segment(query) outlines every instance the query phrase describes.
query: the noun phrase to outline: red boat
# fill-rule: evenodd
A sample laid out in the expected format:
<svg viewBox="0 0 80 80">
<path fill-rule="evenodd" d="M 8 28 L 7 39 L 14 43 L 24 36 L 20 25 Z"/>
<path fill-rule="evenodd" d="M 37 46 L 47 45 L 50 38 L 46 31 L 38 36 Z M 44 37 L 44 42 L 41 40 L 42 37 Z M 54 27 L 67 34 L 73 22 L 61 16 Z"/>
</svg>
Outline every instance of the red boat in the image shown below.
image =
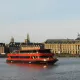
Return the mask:
<svg viewBox="0 0 80 80">
<path fill-rule="evenodd" d="M 51 53 L 50 49 L 28 49 L 26 50 L 18 50 L 11 52 L 13 53 L 8 53 L 7 56 L 7 60 L 5 61 L 12 63 L 49 63 L 53 64 L 57 61 L 59 60 L 56 58 L 54 58 L 54 54 L 52 53 Z"/>
</svg>

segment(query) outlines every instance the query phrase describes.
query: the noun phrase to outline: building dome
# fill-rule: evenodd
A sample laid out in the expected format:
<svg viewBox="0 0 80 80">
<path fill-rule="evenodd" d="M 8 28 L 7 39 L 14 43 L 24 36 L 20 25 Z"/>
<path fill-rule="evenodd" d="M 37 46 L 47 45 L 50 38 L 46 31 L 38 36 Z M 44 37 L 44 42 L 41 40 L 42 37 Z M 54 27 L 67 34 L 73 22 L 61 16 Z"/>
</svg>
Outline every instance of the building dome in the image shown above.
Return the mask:
<svg viewBox="0 0 80 80">
<path fill-rule="evenodd" d="M 14 38 L 12 37 L 10 41 L 10 42 L 14 43 Z"/>
</svg>

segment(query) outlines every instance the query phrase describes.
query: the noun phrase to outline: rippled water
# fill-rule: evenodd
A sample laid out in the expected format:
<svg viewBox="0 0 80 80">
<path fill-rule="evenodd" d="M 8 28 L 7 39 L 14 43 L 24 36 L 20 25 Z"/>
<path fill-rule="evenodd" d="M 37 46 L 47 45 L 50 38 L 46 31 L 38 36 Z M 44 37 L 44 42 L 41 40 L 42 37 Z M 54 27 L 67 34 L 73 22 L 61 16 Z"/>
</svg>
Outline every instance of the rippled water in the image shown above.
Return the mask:
<svg viewBox="0 0 80 80">
<path fill-rule="evenodd" d="M 0 80 L 80 80 L 80 58 L 57 58 L 60 60 L 54 65 L 43 65 L 29 64 L 8 64 L 6 63 L 6 59 L 0 58 Z"/>
</svg>

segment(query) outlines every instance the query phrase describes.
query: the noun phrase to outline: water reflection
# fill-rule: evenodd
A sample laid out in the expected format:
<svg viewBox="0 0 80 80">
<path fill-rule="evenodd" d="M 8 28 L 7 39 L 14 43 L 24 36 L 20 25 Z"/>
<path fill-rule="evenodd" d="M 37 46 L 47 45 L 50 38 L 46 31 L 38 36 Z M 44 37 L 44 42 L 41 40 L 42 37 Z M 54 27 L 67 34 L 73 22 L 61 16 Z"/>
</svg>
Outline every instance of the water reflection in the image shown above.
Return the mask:
<svg viewBox="0 0 80 80">
<path fill-rule="evenodd" d="M 52 64 L 26 64 L 22 63 L 24 64 L 20 63 L 7 63 L 8 65 L 13 66 L 23 67 L 36 69 L 49 69 L 56 66 L 58 65 Z"/>
<path fill-rule="evenodd" d="M 7 63 L 6 64 L 5 59 L 0 59 L 0 80 L 80 80 L 80 58 L 59 58 L 59 60 L 56 64 L 52 65 L 46 64 L 21 64 L 17 63 L 19 64 L 13 63 Z"/>
</svg>

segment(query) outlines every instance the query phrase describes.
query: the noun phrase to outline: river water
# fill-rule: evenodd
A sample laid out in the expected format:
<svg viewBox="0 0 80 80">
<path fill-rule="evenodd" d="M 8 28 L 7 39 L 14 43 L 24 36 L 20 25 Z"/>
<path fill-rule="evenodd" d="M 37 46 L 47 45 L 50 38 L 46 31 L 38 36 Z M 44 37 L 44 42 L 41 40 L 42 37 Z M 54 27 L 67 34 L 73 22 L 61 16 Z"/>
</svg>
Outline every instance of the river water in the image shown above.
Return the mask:
<svg viewBox="0 0 80 80">
<path fill-rule="evenodd" d="M 59 60 L 56 64 L 52 65 L 48 65 L 47 63 L 47 65 L 43 64 L 45 65 L 33 64 L 10 64 L 6 63 L 6 59 L 4 58 L 0 58 L 0 80 L 80 80 L 80 58 L 58 58 Z"/>
</svg>

